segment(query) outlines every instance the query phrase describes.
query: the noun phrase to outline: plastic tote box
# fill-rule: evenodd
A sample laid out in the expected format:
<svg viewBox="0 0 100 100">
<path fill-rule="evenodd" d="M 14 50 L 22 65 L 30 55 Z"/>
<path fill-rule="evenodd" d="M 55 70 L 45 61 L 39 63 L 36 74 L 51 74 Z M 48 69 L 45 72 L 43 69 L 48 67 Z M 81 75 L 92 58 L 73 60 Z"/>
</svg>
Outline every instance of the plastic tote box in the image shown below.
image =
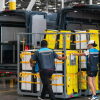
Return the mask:
<svg viewBox="0 0 100 100">
<path fill-rule="evenodd" d="M 78 51 L 72 50 L 66 50 L 66 54 L 67 58 L 66 63 L 66 73 L 69 74 L 78 73 L 78 56 L 75 56 L 71 54 L 74 53 L 78 53 Z"/>
<path fill-rule="evenodd" d="M 52 76 L 51 80 L 50 78 L 52 87 L 54 93 L 63 93 L 64 91 L 64 86 L 63 88 L 64 84 L 63 81 L 64 83 L 64 77 L 63 73 L 54 73 Z"/>
<path fill-rule="evenodd" d="M 63 81 L 64 81 L 63 78 L 64 77 L 63 73 L 54 73 L 50 79 L 50 84 L 51 82 L 52 88 L 54 93 L 63 93 L 64 89 L 63 91 L 63 84 L 64 86 Z M 37 82 L 36 91 L 40 91 L 40 83 L 39 85 L 40 81 L 40 77 L 37 77 L 36 81 L 37 79 Z"/>
<path fill-rule="evenodd" d="M 55 31 L 46 30 L 45 33 L 48 33 L 46 34 L 45 34 L 44 41 L 45 39 L 48 43 L 48 48 L 53 49 L 57 48 L 55 46 L 57 42 L 56 40 L 57 38 L 57 32 Z M 55 33 L 53 34 L 49 34 L 50 33 Z"/>
<path fill-rule="evenodd" d="M 82 90 L 86 90 L 87 88 L 87 72 L 85 71 L 81 71 L 81 88 Z M 79 83 L 80 81 L 80 72 L 79 74 Z M 80 82 L 79 84 L 79 90 L 80 88 Z"/>
<path fill-rule="evenodd" d="M 32 70 L 32 67 L 30 67 L 30 61 L 29 63 L 31 56 L 31 52 L 23 52 L 21 53 L 20 54 L 21 62 L 19 63 L 22 63 L 22 70 Z"/>
<path fill-rule="evenodd" d="M 70 95 L 73 93 L 76 93 L 74 94 L 78 93 L 78 73 L 74 74 L 66 74 L 66 79 L 67 83 L 66 81 L 67 88 L 66 86 L 67 90 L 67 94 Z"/>
<path fill-rule="evenodd" d="M 66 49 L 70 49 L 71 47 L 71 42 L 72 42 L 71 38 L 71 34 L 66 34 Z M 58 36 L 58 40 L 59 44 L 58 47 L 59 49 L 63 49 L 63 44 L 64 46 L 63 39 L 63 34 L 59 34 Z M 71 31 L 61 31 L 58 33 L 71 33 Z"/>
<path fill-rule="evenodd" d="M 20 53 L 20 57 L 21 59 L 20 63 L 22 64 L 22 70 L 28 70 L 26 71 L 31 70 L 32 70 L 32 67 L 30 67 L 30 59 L 34 53 L 34 52 L 38 50 L 33 49 L 35 50 L 29 50 L 26 52 L 24 51 Z M 36 63 L 35 61 L 34 63 Z"/>
<path fill-rule="evenodd" d="M 65 61 L 61 60 L 55 59 L 55 71 L 63 71 L 63 70 L 64 66 L 63 68 L 64 62 Z M 62 56 L 64 56 L 64 52 L 61 50 L 53 50 L 55 51 L 57 55 Z"/>
<path fill-rule="evenodd" d="M 32 75 L 28 75 L 28 73 L 31 74 L 33 73 L 31 72 L 22 71 L 23 75 L 22 75 L 20 83 L 21 83 L 21 90 L 33 91 L 32 90 Z"/>
<path fill-rule="evenodd" d="M 40 77 L 39 73 L 37 73 L 36 82 L 37 82 L 36 87 L 36 91 L 40 91 Z"/>
<path fill-rule="evenodd" d="M 87 90 L 87 72 L 85 71 L 81 71 L 81 89 L 83 90 Z M 95 80 L 96 88 L 96 90 L 99 90 L 99 72 L 98 72 Z M 80 81 L 80 73 L 79 75 L 79 83 Z M 79 90 L 80 88 L 80 82 L 79 84 Z M 91 90 L 90 89 L 90 91 L 91 91 Z"/>
<path fill-rule="evenodd" d="M 91 35 L 90 33 L 90 40 L 95 40 L 95 41 L 97 45 L 97 47 L 94 47 L 99 50 L 99 33 L 98 35 L 99 31 L 100 30 L 87 30 L 87 32 L 92 33 Z M 93 33 L 94 33 L 95 34 L 93 34 Z"/>
<path fill-rule="evenodd" d="M 78 34 L 75 35 L 75 40 L 77 40 L 73 42 L 76 44 L 76 49 L 83 49 L 87 49 L 87 37 L 85 33 L 83 34 L 81 34 L 81 48 L 80 47 L 80 35 Z M 79 31 L 79 33 L 85 32 L 87 31 Z M 78 33 L 78 32 L 77 31 L 77 33 Z"/>
</svg>

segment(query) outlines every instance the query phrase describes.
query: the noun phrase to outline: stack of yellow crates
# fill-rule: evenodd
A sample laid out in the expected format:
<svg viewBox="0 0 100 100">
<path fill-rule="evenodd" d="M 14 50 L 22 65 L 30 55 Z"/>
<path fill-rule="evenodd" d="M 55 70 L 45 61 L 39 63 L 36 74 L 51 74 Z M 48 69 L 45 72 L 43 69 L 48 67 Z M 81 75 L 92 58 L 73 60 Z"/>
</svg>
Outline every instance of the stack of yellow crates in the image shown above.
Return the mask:
<svg viewBox="0 0 100 100">
<path fill-rule="evenodd" d="M 100 30 L 87 30 L 86 34 L 87 33 L 89 33 L 89 40 L 95 40 L 95 41 L 97 45 L 97 47 L 95 47 L 98 51 L 99 49 L 99 33 L 98 35 L 99 31 Z M 81 89 L 83 90 L 87 90 L 87 83 L 88 85 L 87 80 L 87 72 L 85 71 L 81 71 Z M 96 90 L 99 90 L 99 73 L 98 71 L 95 82 L 96 84 Z M 79 83 L 80 81 L 80 72 L 79 74 Z M 80 88 L 80 83 L 79 85 L 79 90 Z M 99 66 L 98 64 L 98 68 L 99 70 Z M 91 33 L 93 34 L 90 34 Z"/>
<path fill-rule="evenodd" d="M 66 64 L 66 79 L 67 83 L 66 81 L 67 87 L 66 86 L 67 90 L 67 94 L 70 95 L 72 93 L 78 93 L 78 56 L 73 56 L 72 53 L 78 53 L 78 51 L 72 50 L 67 50 L 66 53 L 67 57 Z"/>
<path fill-rule="evenodd" d="M 78 63 L 79 65 L 78 60 L 78 56 L 73 56 L 72 53 L 78 53 L 78 51 L 76 50 L 69 50 L 67 49 L 71 49 L 71 42 L 75 41 L 73 40 L 71 40 L 71 31 L 66 31 L 62 30 L 58 32 L 59 33 L 68 33 L 70 34 L 66 34 L 66 53 L 67 57 L 66 64 L 66 80 L 67 88 L 66 86 L 67 94 L 70 95 L 73 93 L 78 93 L 78 89 L 80 89 L 80 85 L 79 83 L 80 81 L 80 73 L 78 73 L 78 67 L 79 67 Z M 55 46 L 58 42 L 58 47 L 59 49 L 57 50 L 62 49 L 63 49 L 63 44 L 64 46 L 63 39 L 63 35 L 65 34 L 59 34 L 58 36 L 57 32 L 58 31 L 52 31 L 48 30 L 44 32 L 47 33 L 56 33 L 54 34 L 46 34 L 44 41 L 45 40 L 49 41 L 48 42 L 48 48 L 55 49 L 57 48 Z M 96 49 L 100 50 L 99 49 L 99 33 L 98 35 L 99 31 L 97 30 L 86 30 L 88 31 L 84 32 L 85 34 L 88 33 L 95 33 L 93 34 L 89 34 L 89 40 L 95 40 L 95 41 L 97 45 Z M 81 89 L 83 90 L 87 90 L 87 74 L 86 70 L 82 70 L 84 71 L 81 71 Z M 98 73 L 96 79 L 96 90 L 99 90 L 99 86 L 98 82 L 99 80 L 99 76 L 98 74 L 100 73 Z M 84 68 L 87 69 L 85 68 L 86 66 L 84 63 Z M 81 50 L 85 50 L 87 49 L 83 49 Z M 86 62 L 85 59 L 84 62 Z M 79 84 L 79 86 L 77 85 Z"/>
</svg>

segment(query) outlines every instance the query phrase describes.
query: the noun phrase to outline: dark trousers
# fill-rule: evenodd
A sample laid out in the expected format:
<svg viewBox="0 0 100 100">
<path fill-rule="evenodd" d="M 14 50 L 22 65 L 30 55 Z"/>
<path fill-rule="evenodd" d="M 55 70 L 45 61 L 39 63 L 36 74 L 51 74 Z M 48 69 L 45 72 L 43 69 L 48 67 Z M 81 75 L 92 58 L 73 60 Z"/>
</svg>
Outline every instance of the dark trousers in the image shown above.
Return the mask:
<svg viewBox="0 0 100 100">
<path fill-rule="evenodd" d="M 43 89 L 41 94 L 41 98 L 44 99 L 47 92 L 48 91 L 50 99 L 51 100 L 55 100 L 55 98 L 52 88 L 50 84 L 50 82 L 49 77 L 50 79 L 53 73 L 53 70 L 44 70 L 40 72 L 40 76 L 43 84 Z"/>
</svg>

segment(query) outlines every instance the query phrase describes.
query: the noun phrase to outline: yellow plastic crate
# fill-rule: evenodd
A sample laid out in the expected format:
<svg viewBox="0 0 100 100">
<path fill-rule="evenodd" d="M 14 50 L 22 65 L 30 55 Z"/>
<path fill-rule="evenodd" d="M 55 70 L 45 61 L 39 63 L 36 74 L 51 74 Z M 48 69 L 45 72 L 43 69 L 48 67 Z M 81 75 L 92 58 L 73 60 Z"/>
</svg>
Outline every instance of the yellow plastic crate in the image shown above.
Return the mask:
<svg viewBox="0 0 100 100">
<path fill-rule="evenodd" d="M 70 42 L 72 42 L 71 39 L 71 34 L 66 34 L 66 49 L 70 49 Z M 59 36 L 58 43 L 59 41 L 59 49 L 62 49 L 63 47 L 63 35 L 61 34 Z M 70 32 L 72 31 L 65 31 L 63 30 L 58 33 L 72 33 Z"/>
<path fill-rule="evenodd" d="M 82 90 L 86 90 L 87 88 L 87 75 L 86 71 L 81 71 L 81 88 Z M 79 74 L 79 90 L 80 88 L 80 72 Z"/>
<path fill-rule="evenodd" d="M 99 33 L 98 35 L 99 31 L 100 30 L 88 30 L 88 32 L 93 33 L 95 34 L 90 34 L 90 40 L 95 40 L 95 41 L 97 45 L 97 47 L 94 47 L 99 50 Z"/>
<path fill-rule="evenodd" d="M 83 71 L 81 72 L 81 88 L 82 90 L 86 90 L 87 89 L 87 74 L 86 71 Z M 99 72 L 98 72 L 95 80 L 95 84 L 96 84 L 96 90 L 99 90 Z M 80 76 L 79 76 L 79 82 L 80 82 Z M 79 89 L 80 89 L 80 84 L 79 84 Z M 91 89 L 90 90 L 91 91 Z M 79 74 L 80 75 L 80 74 Z"/>
<path fill-rule="evenodd" d="M 66 50 L 66 54 L 67 58 L 66 63 L 66 73 L 69 74 L 78 73 L 78 56 L 73 56 L 72 53 L 78 53 L 78 51 L 72 50 Z M 71 64 L 72 61 L 73 64 Z"/>
<path fill-rule="evenodd" d="M 55 49 L 55 44 L 57 43 L 56 38 L 57 40 L 57 32 L 56 31 L 52 31 L 48 30 L 44 32 L 47 33 L 44 39 L 45 40 L 48 42 L 48 48 L 53 49 Z M 48 34 L 50 33 L 55 33 L 53 34 Z"/>
<path fill-rule="evenodd" d="M 70 95 L 73 93 L 78 93 L 78 74 L 77 73 L 75 74 L 66 74 L 66 78 L 67 82 L 66 81 L 67 89 L 67 94 Z"/>
</svg>

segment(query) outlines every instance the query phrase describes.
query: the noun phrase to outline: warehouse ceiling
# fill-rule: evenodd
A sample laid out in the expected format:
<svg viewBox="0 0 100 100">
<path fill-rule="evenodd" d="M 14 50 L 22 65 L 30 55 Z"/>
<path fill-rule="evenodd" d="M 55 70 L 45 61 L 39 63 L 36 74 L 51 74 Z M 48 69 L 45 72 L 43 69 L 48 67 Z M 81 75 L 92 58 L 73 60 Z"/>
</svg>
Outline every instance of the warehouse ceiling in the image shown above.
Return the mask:
<svg viewBox="0 0 100 100">
<path fill-rule="evenodd" d="M 57 12 L 57 10 L 61 9 L 61 1 L 63 0 L 36 0 L 36 2 L 33 8 L 31 9 L 34 11 L 40 11 L 53 12 Z M 77 4 L 89 4 L 89 0 L 64 0 L 64 7 L 70 7 Z M 25 10 L 26 9 L 28 5 L 31 0 L 16 0 L 17 2 L 16 7 L 18 8 L 16 9 L 21 9 Z M 5 0 L 5 5 L 6 9 L 9 9 L 9 0 Z M 93 4 L 100 4 L 100 0 L 93 0 Z"/>
</svg>

